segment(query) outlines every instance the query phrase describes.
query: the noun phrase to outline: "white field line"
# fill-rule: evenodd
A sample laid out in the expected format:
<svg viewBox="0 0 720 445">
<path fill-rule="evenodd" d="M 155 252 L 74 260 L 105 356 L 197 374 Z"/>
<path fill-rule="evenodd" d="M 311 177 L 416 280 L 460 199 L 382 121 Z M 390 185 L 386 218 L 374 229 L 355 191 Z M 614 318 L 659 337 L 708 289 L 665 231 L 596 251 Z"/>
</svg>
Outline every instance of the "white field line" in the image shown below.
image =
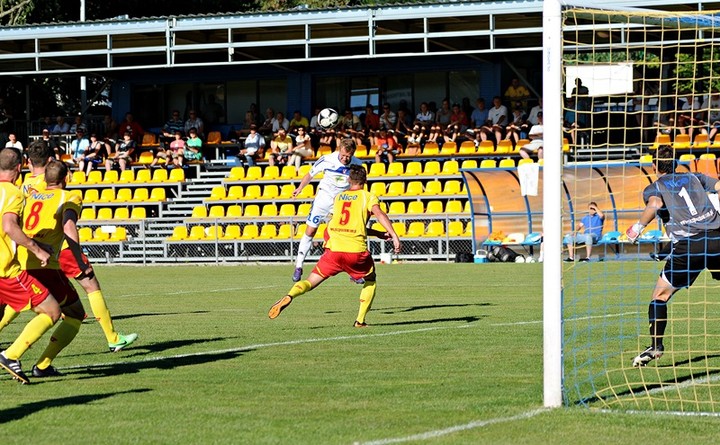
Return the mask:
<svg viewBox="0 0 720 445">
<path fill-rule="evenodd" d="M 694 412 L 672 411 L 652 411 L 630 410 L 593 409 L 592 409 L 588 411 L 592 413 L 607 414 L 638 415 L 650 415 L 655 416 L 659 415 L 664 416 L 695 417 L 720 417 L 720 413 L 716 412 Z"/>
<path fill-rule="evenodd" d="M 587 320 L 591 319 L 606 318 L 612 318 L 621 317 L 629 315 L 636 315 L 640 312 L 635 311 L 633 312 L 628 312 L 613 314 L 590 316 L 581 317 L 563 320 L 565 322 L 569 322 Z M 544 322 L 541 320 L 535 320 L 531 321 L 512 322 L 502 323 L 493 323 L 489 326 L 513 326 L 522 325 L 537 324 L 541 324 Z"/>
<path fill-rule="evenodd" d="M 427 440 L 454 433 L 488 426 L 496 424 L 528 419 L 549 410 L 548 408 L 540 408 L 512 416 L 473 421 L 465 424 L 453 426 L 445 428 L 403 437 L 382 439 L 365 442 L 355 442 L 354 445 L 382 445 L 399 443 L 413 441 Z"/>
</svg>

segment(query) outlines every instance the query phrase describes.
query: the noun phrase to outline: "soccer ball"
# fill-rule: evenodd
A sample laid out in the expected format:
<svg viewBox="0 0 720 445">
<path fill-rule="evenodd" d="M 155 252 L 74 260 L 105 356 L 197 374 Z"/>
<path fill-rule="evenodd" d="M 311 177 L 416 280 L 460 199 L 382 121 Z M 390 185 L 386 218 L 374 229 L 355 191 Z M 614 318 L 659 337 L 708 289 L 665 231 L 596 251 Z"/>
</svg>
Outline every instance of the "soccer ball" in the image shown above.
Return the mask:
<svg viewBox="0 0 720 445">
<path fill-rule="evenodd" d="M 337 111 L 331 108 L 324 108 L 319 112 L 318 117 L 318 123 L 321 128 L 325 130 L 329 130 L 334 128 L 338 123 L 339 119 L 339 115 Z"/>
</svg>

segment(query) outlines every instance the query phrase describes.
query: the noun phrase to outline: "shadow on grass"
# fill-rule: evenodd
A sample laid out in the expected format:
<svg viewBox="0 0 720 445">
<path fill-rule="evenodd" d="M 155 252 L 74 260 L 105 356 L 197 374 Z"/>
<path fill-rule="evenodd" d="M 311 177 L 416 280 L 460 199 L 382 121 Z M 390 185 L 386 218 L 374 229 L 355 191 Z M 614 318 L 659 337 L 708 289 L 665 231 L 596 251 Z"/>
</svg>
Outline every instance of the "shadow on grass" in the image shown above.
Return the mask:
<svg viewBox="0 0 720 445">
<path fill-rule="evenodd" d="M 17 407 L 0 410 L 0 424 L 7 423 L 22 419 L 27 416 L 46 409 L 59 408 L 72 405 L 82 405 L 114 396 L 123 394 L 142 393 L 151 391 L 151 389 L 135 389 L 132 390 L 109 393 L 78 395 L 23 404 Z"/>
<path fill-rule="evenodd" d="M 388 323 L 369 323 L 373 326 L 394 326 L 417 325 L 440 323 L 449 322 L 461 322 L 472 323 L 488 316 L 474 316 L 458 317 L 442 318 L 419 320 L 413 320 L 403 321 Z"/>
<path fill-rule="evenodd" d="M 155 313 L 140 313 L 120 315 L 113 315 L 112 317 L 113 321 L 128 319 L 144 317 L 164 316 L 177 315 L 202 314 L 206 314 L 211 312 L 209 311 L 192 311 L 188 312 L 177 312 Z M 88 320 L 92 319 L 94 322 L 94 318 L 89 314 Z"/>
<path fill-rule="evenodd" d="M 122 362 L 93 365 L 89 367 L 62 371 L 67 375 L 77 375 L 79 380 L 139 373 L 141 371 L 149 369 L 170 370 L 186 366 L 200 365 L 225 360 L 231 360 L 240 357 L 253 349 L 238 351 L 229 351 L 206 353 L 200 352 L 174 356 L 149 358 L 147 360 L 135 362 Z"/>
<path fill-rule="evenodd" d="M 386 314 L 391 314 L 416 311 L 429 309 L 450 308 L 484 307 L 495 306 L 494 304 L 488 303 L 476 303 L 472 304 L 446 304 L 428 305 L 405 307 L 400 307 L 378 308 L 377 311 Z"/>
<path fill-rule="evenodd" d="M 162 352 L 187 346 L 212 343 L 226 340 L 232 337 L 212 338 L 190 339 L 173 340 L 162 342 L 151 343 L 147 344 L 143 343 L 143 336 L 140 336 L 136 343 L 133 344 L 126 349 L 117 353 L 127 357 L 134 357 L 143 356 L 151 353 Z M 89 353 L 69 354 L 63 354 L 64 357 L 75 357 L 91 355 L 97 355 L 97 352 L 87 352 Z"/>
</svg>

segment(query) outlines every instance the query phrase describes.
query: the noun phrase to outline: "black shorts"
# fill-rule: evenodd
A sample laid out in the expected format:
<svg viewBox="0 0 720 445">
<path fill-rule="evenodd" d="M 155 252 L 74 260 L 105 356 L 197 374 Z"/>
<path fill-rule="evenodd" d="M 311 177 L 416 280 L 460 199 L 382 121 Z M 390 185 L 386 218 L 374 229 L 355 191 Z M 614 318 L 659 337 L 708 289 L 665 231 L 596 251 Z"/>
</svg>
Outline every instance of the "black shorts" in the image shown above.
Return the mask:
<svg viewBox="0 0 720 445">
<path fill-rule="evenodd" d="M 661 274 L 675 289 L 690 287 L 704 269 L 709 269 L 714 280 L 720 280 L 720 230 L 713 230 L 688 238 L 682 239 L 673 244 L 673 249 Z"/>
</svg>

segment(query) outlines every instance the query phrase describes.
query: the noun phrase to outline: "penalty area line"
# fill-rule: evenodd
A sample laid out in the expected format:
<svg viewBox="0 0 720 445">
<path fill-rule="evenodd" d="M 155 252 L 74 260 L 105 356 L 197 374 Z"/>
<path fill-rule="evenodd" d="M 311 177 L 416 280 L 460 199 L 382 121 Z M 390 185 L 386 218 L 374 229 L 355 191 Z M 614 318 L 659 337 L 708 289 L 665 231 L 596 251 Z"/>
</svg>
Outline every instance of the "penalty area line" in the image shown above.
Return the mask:
<svg viewBox="0 0 720 445">
<path fill-rule="evenodd" d="M 464 424 L 426 432 L 398 438 L 390 438 L 364 442 L 356 442 L 352 445 L 382 445 L 400 443 L 404 442 L 426 440 L 435 438 L 458 432 L 495 425 L 496 424 L 528 419 L 550 410 L 550 408 L 540 408 L 512 416 L 495 418 L 491 419 L 474 421 Z"/>
<path fill-rule="evenodd" d="M 348 335 L 323 338 L 312 338 L 265 343 L 261 343 L 225 349 L 198 352 L 165 356 L 148 357 L 142 359 L 79 365 L 74 365 L 61 368 L 64 369 L 89 369 L 97 367 L 110 366 L 121 364 L 131 364 L 155 362 L 159 361 L 180 359 L 215 354 L 219 354 L 248 351 L 273 347 L 298 345 L 327 342 L 374 338 L 418 333 L 454 329 L 461 329 L 473 327 L 479 324 L 475 323 L 452 326 L 433 327 L 369 334 Z"/>
</svg>

